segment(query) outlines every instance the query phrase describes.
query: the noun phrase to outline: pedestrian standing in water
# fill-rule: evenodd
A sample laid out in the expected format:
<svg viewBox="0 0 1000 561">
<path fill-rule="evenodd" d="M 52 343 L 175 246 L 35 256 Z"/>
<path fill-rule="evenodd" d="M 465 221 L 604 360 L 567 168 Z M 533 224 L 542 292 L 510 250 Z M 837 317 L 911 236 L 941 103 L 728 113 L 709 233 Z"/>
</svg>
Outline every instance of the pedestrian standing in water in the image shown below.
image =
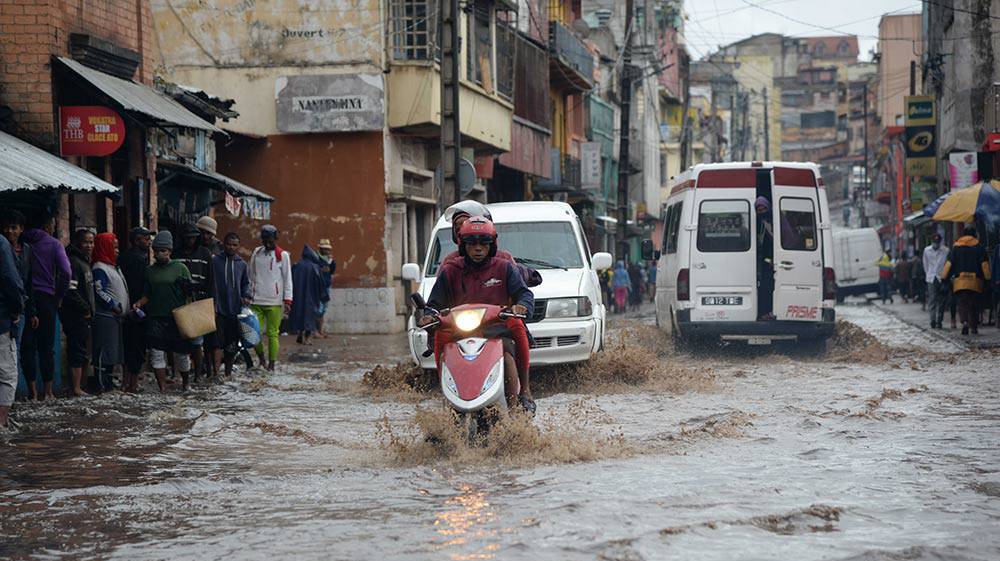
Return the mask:
<svg viewBox="0 0 1000 561">
<path fill-rule="evenodd" d="M 112 375 L 115 367 L 124 364 L 124 353 L 123 330 L 125 317 L 131 303 L 125 279 L 117 264 L 119 249 L 118 239 L 111 233 L 101 233 L 96 236 L 92 260 L 92 267 L 94 283 L 95 309 L 93 324 L 93 367 L 100 391 L 108 391 L 113 389 Z M 126 389 L 126 380 L 123 372 L 123 389 Z"/>
<path fill-rule="evenodd" d="M 924 249 L 922 259 L 925 276 L 927 299 L 927 308 L 929 312 L 931 329 L 941 329 L 945 308 L 948 303 L 949 285 L 939 278 L 947 260 L 949 250 L 942 245 L 942 235 L 935 233 L 932 237 L 932 242 Z"/>
<path fill-rule="evenodd" d="M 926 275 L 922 260 L 922 255 L 919 257 L 914 253 L 911 258 L 910 281 L 910 288 L 913 300 L 921 302 L 921 309 L 926 310 L 927 299 L 926 290 L 926 284 L 925 279 Z"/>
<path fill-rule="evenodd" d="M 324 238 L 319 241 L 318 248 L 320 256 L 324 263 L 322 271 L 324 288 L 320 303 L 320 307 L 316 319 L 316 329 L 315 336 L 319 338 L 326 338 L 326 334 L 323 331 L 323 325 L 328 305 L 331 299 L 330 291 L 332 287 L 332 283 L 333 277 L 336 272 L 337 263 L 332 256 L 332 244 L 329 239 Z"/>
<path fill-rule="evenodd" d="M 15 326 L 17 346 L 20 350 L 24 329 L 36 329 L 38 325 L 38 320 L 35 310 L 30 288 L 31 284 L 31 269 L 32 253 L 30 244 L 21 240 L 25 225 L 25 217 L 21 212 L 11 209 L 4 213 L 0 225 L 4 235 L 13 248 L 17 268 L 22 282 L 22 286 L 25 292 L 25 300 L 22 314 Z M 19 369 L 23 369 L 22 361 L 18 360 Z"/>
<path fill-rule="evenodd" d="M 16 341 L 16 323 L 20 318 L 24 301 L 26 297 L 19 272 L 16 265 L 14 252 L 6 237 L 0 236 L 0 432 L 10 431 L 9 413 L 14 400 L 18 379 L 18 353 Z"/>
<path fill-rule="evenodd" d="M 24 289 L 31 291 L 38 319 L 36 328 L 29 325 L 23 336 L 21 350 L 22 368 L 33 400 L 53 398 L 53 387 L 55 371 L 55 358 L 54 349 L 56 334 L 56 318 L 63 298 L 68 288 L 72 273 L 69 260 L 62 244 L 54 237 L 56 220 L 54 216 L 43 214 L 34 221 L 35 226 L 24 233 L 22 239 L 32 246 L 31 267 L 31 286 Z M 35 382 L 40 373 L 43 383 L 43 391 L 39 392 Z"/>
<path fill-rule="evenodd" d="M 92 228 L 80 227 L 74 233 L 71 245 L 65 249 L 71 265 L 72 279 L 59 312 L 59 317 L 66 339 L 66 347 L 67 363 L 70 370 L 74 395 L 80 397 L 88 395 L 81 386 L 85 371 L 90 361 L 91 324 L 95 307 L 95 303 L 91 262 L 95 239 L 95 233 Z"/>
<path fill-rule="evenodd" d="M 211 251 L 200 243 L 201 232 L 196 226 L 189 224 L 184 226 L 182 246 L 172 255 L 172 259 L 184 265 L 190 273 L 192 281 L 192 292 L 188 295 L 195 301 L 212 298 L 214 294 L 214 284 L 211 263 L 212 255 Z M 217 348 L 215 333 L 211 332 L 203 336 L 194 338 L 189 341 L 191 348 L 191 356 L 193 363 L 194 380 L 197 381 L 207 363 L 207 371 L 209 376 L 214 379 L 217 374 L 216 364 L 212 361 L 204 361 L 204 348 Z"/>
<path fill-rule="evenodd" d="M 893 303 L 892 290 L 892 285 L 894 273 L 894 268 L 893 263 L 888 251 L 884 251 L 881 258 L 877 262 L 879 273 L 879 295 L 883 305 L 888 298 L 889 303 Z"/>
<path fill-rule="evenodd" d="M 172 314 L 173 310 L 189 302 L 188 293 L 193 287 L 190 273 L 185 265 L 171 258 L 173 243 L 172 233 L 165 230 L 158 233 L 152 243 L 154 262 L 147 272 L 142 296 L 133 306 L 133 311 L 144 307 L 147 324 L 146 338 L 150 349 L 150 360 L 161 394 L 166 392 L 167 353 L 173 353 L 174 364 L 181 373 L 184 391 L 188 390 L 191 367 L 190 354 L 192 350 L 190 343 L 182 338 Z"/>
<path fill-rule="evenodd" d="M 904 303 L 908 303 L 912 295 L 909 290 L 910 276 L 910 271 L 911 265 L 904 249 L 895 265 L 895 280 L 901 297 Z"/>
<path fill-rule="evenodd" d="M 199 232 L 199 244 L 209 250 L 212 256 L 218 255 L 224 252 L 224 243 L 216 238 L 218 225 L 215 219 L 207 215 L 202 217 L 197 221 L 196 226 Z"/>
<path fill-rule="evenodd" d="M 613 283 L 615 303 L 615 308 L 618 313 L 623 313 L 627 311 L 627 303 L 628 295 L 632 282 L 629 274 L 625 267 L 623 261 L 617 261 L 613 275 Z"/>
<path fill-rule="evenodd" d="M 293 302 L 293 286 L 290 254 L 277 246 L 278 230 L 272 225 L 264 225 L 260 233 L 261 245 L 253 250 L 248 264 L 251 284 L 252 300 L 251 308 L 257 316 L 263 330 L 266 334 L 267 370 L 274 371 L 276 360 L 278 356 L 280 343 L 279 337 L 282 318 L 289 313 Z M 264 365 L 265 351 L 265 343 L 263 339 L 256 349 L 260 365 Z"/>
<path fill-rule="evenodd" d="M 129 297 L 128 310 L 132 310 L 135 303 L 142 297 L 150 258 L 151 231 L 143 227 L 136 227 L 130 231 L 130 247 L 119 259 L 120 268 L 125 280 Z M 146 360 L 147 343 L 146 338 L 146 321 L 139 313 L 131 312 L 126 315 L 124 330 L 124 368 L 123 391 L 133 393 L 138 391 L 139 378 Z"/>
<path fill-rule="evenodd" d="M 980 316 L 979 299 L 987 281 L 991 278 L 989 265 L 985 251 L 976 236 L 976 229 L 972 226 L 965 226 L 963 236 L 956 240 L 948 256 L 940 276 L 944 279 L 952 279 L 952 291 L 956 295 L 959 315 L 962 322 L 962 335 L 977 334 Z"/>
<path fill-rule="evenodd" d="M 201 216 L 195 224 L 199 232 L 198 244 L 207 249 L 212 257 L 220 255 L 224 252 L 224 243 L 216 238 L 218 227 L 217 221 L 210 216 Z M 205 365 L 204 369 L 213 379 L 217 376 L 219 363 L 219 350 L 222 345 L 218 331 L 205 335 L 203 347 Z"/>
<path fill-rule="evenodd" d="M 307 245 L 303 249 L 302 258 L 292 268 L 292 278 L 294 293 L 289 322 L 291 331 L 297 334 L 297 343 L 310 345 L 310 337 L 316 329 L 316 319 L 324 292 L 322 269 L 324 263 L 318 254 Z"/>
<path fill-rule="evenodd" d="M 217 334 L 217 339 L 222 351 L 222 358 L 227 378 L 232 376 L 233 364 L 237 345 L 243 335 L 238 317 L 243 307 L 249 305 L 251 301 L 250 285 L 247 264 L 238 254 L 240 247 L 240 239 L 238 234 L 231 232 L 224 237 L 224 253 L 213 256 L 212 263 L 216 294 L 215 302 Z"/>
</svg>

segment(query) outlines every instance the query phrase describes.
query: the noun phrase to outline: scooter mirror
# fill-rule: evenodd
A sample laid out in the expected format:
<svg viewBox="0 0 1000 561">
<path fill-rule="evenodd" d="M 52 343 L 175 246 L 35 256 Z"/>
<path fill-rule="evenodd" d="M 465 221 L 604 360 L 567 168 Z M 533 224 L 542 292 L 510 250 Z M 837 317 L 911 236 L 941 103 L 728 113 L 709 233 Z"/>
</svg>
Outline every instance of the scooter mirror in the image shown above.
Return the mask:
<svg viewBox="0 0 1000 561">
<path fill-rule="evenodd" d="M 426 308 L 426 302 L 422 296 L 418 293 L 413 293 L 410 298 L 413 303 L 417 309 L 421 309 Z"/>
</svg>

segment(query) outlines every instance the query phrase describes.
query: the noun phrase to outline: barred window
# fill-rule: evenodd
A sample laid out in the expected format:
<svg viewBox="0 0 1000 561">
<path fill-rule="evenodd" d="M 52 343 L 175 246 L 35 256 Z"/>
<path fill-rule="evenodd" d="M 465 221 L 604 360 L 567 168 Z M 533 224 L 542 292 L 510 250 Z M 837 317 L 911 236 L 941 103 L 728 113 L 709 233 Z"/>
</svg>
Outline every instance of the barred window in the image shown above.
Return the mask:
<svg viewBox="0 0 1000 561">
<path fill-rule="evenodd" d="M 507 24 L 498 22 L 496 27 L 497 45 L 497 92 L 507 100 L 513 100 L 514 90 L 514 71 L 516 56 L 516 45 L 513 29 Z"/>
<path fill-rule="evenodd" d="M 467 80 L 480 85 L 490 93 L 494 92 L 493 52 L 493 41 L 490 23 L 491 15 L 491 6 L 489 2 L 478 0 L 468 14 L 467 27 L 469 34 L 467 41 Z"/>
<path fill-rule="evenodd" d="M 390 11 L 390 22 L 392 54 L 394 60 L 430 60 L 436 56 L 436 49 L 435 42 L 437 19 L 437 5 L 436 0 L 392 0 Z"/>
</svg>

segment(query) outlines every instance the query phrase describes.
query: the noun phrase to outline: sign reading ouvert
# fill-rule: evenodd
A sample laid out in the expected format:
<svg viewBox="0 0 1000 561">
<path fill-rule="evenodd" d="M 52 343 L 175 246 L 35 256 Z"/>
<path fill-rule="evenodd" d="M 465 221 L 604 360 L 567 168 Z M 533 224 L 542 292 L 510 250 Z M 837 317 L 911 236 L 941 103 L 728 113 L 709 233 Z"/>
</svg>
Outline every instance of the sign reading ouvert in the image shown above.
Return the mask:
<svg viewBox="0 0 1000 561">
<path fill-rule="evenodd" d="M 310 75 L 281 77 L 276 82 L 277 129 L 289 133 L 362 131 L 382 131 L 384 123 L 384 82 L 381 74 L 338 74 L 334 75 Z"/>
</svg>

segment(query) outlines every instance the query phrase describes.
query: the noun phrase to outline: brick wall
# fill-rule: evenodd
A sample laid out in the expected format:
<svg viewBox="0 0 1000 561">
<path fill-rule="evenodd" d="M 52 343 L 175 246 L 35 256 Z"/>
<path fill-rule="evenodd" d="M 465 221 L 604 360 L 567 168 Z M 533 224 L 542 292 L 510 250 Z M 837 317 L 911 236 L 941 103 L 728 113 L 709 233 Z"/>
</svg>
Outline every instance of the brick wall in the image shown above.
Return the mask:
<svg viewBox="0 0 1000 561">
<path fill-rule="evenodd" d="M 152 37 L 149 0 L 0 0 L 0 104 L 11 107 L 17 127 L 16 134 L 40 146 L 51 148 L 55 145 L 51 61 L 51 55 L 68 56 L 70 33 L 89 34 L 143 54 L 143 61 L 135 78 L 145 83 L 151 83 L 154 64 L 150 42 Z"/>
</svg>

